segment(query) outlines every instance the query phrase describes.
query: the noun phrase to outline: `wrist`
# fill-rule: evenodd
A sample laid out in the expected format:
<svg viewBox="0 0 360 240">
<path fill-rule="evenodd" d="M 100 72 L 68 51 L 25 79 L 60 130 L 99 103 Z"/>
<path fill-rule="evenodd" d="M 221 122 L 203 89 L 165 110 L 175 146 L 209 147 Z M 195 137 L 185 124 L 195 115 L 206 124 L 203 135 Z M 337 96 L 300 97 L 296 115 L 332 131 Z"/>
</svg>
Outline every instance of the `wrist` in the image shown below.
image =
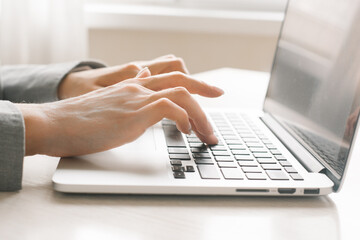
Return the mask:
<svg viewBox="0 0 360 240">
<path fill-rule="evenodd" d="M 76 92 L 80 90 L 78 89 L 79 87 L 81 91 L 81 88 L 84 86 L 80 86 L 81 82 L 77 77 L 76 73 L 93 69 L 89 66 L 81 66 L 75 68 L 69 72 L 59 84 L 57 93 L 60 100 L 68 98 L 77 96 L 83 94 L 83 92 L 80 93 Z"/>
<path fill-rule="evenodd" d="M 16 104 L 18 108 L 21 112 L 23 116 L 24 120 L 25 128 L 25 154 L 26 156 L 38 154 L 44 154 L 46 147 L 45 145 L 47 141 L 46 139 L 48 135 L 47 118 L 45 114 L 42 110 L 42 104 Z"/>
</svg>

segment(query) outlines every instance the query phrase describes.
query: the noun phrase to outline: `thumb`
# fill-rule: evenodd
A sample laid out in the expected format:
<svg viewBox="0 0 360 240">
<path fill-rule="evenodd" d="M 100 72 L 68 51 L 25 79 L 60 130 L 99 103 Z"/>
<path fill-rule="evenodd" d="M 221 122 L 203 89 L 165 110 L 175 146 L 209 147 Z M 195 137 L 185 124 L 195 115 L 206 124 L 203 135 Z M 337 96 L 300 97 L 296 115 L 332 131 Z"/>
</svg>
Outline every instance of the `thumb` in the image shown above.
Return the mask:
<svg viewBox="0 0 360 240">
<path fill-rule="evenodd" d="M 135 78 L 145 78 L 151 76 L 151 73 L 148 67 L 143 68 L 140 72 L 139 71 Z"/>
</svg>

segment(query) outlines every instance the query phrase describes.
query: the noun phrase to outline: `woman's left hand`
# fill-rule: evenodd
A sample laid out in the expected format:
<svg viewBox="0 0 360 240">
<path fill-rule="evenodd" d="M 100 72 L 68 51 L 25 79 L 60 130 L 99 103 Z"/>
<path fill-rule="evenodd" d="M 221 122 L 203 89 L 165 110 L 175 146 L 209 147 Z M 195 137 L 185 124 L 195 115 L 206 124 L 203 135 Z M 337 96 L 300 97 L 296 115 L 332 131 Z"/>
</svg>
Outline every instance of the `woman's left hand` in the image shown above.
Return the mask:
<svg viewBox="0 0 360 240">
<path fill-rule="evenodd" d="M 167 55 L 148 61 L 134 62 L 122 65 L 110 67 L 102 68 L 70 73 L 60 84 L 58 90 L 58 95 L 59 99 L 64 99 L 81 95 L 89 92 L 121 82 L 127 79 L 135 78 L 142 69 L 146 67 L 151 71 L 151 75 L 155 75 L 173 72 L 179 72 L 189 74 L 182 59 L 178 58 L 173 55 Z"/>
</svg>

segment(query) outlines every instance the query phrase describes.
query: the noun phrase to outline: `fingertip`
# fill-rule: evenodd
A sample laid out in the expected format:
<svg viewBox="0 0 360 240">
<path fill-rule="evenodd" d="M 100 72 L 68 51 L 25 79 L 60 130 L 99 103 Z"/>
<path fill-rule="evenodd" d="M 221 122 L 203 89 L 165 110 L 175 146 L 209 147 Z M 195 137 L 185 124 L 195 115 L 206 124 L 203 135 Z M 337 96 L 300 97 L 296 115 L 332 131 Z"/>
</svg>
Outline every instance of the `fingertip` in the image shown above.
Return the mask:
<svg viewBox="0 0 360 240">
<path fill-rule="evenodd" d="M 218 144 L 219 141 L 217 137 L 213 134 L 212 134 L 208 136 L 206 140 L 206 143 L 209 145 L 214 145 Z"/>
<path fill-rule="evenodd" d="M 212 86 L 215 92 L 217 92 L 219 95 L 220 96 L 224 94 L 225 93 L 224 90 L 218 87 L 214 86 Z"/>
</svg>

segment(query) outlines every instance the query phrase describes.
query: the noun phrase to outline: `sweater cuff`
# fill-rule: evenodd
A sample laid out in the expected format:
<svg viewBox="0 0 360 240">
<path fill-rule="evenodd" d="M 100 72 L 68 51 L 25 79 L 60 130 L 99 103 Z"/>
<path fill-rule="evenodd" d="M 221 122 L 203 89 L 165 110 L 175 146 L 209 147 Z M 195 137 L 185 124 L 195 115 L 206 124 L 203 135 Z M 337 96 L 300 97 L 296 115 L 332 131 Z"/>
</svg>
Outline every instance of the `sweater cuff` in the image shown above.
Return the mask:
<svg viewBox="0 0 360 240">
<path fill-rule="evenodd" d="M 77 62 L 73 62 L 47 65 L 31 65 L 9 66 L 5 66 L 2 73 L 4 93 L 3 94 L 4 99 L 14 102 L 24 102 L 33 103 L 50 102 L 59 100 L 57 94 L 58 87 L 61 81 L 75 68 L 83 66 L 88 66 L 92 68 L 100 68 L 106 66 L 100 62 L 87 61 Z"/>
<path fill-rule="evenodd" d="M 21 113 L 15 105 L 8 101 L 0 101 L 0 149 L 0 191 L 15 191 L 21 189 L 23 166 L 23 160 L 25 152 L 25 130 L 23 118 Z"/>
</svg>

